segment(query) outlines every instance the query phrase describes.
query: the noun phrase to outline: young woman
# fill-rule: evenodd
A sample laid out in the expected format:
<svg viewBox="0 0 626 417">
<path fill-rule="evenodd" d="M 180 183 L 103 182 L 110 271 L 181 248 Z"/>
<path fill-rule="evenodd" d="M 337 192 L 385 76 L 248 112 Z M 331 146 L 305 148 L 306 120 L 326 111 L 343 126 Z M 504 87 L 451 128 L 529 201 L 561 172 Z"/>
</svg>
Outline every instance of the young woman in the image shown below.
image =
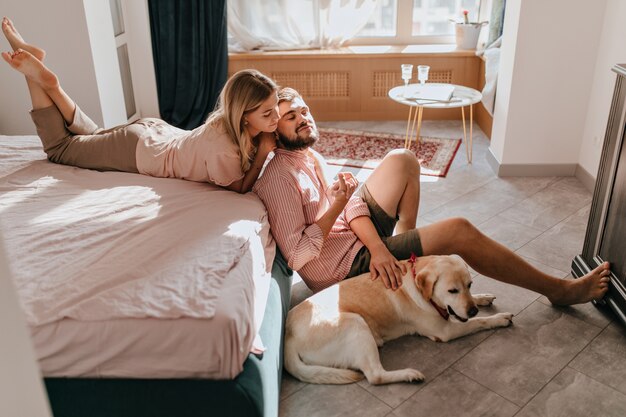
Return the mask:
<svg viewBox="0 0 626 417">
<path fill-rule="evenodd" d="M 12 53 L 3 52 L 2 57 L 13 68 L 25 75 L 33 107 L 31 115 L 48 158 L 51 162 L 104 171 L 109 170 L 134 172 L 157 177 L 171 177 L 214 184 L 241 193 L 250 191 L 259 174 L 268 155 L 275 147 L 275 131 L 279 117 L 278 110 L 277 86 L 271 79 L 255 70 L 243 70 L 233 75 L 227 82 L 220 95 L 218 106 L 203 125 L 191 131 L 179 129 L 159 119 L 153 118 L 140 119 L 132 123 L 105 130 L 99 128 L 74 102 L 63 90 L 56 75 L 42 63 L 46 52 L 24 40 L 7 17 L 2 19 L 2 31 L 13 49 Z"/>
</svg>

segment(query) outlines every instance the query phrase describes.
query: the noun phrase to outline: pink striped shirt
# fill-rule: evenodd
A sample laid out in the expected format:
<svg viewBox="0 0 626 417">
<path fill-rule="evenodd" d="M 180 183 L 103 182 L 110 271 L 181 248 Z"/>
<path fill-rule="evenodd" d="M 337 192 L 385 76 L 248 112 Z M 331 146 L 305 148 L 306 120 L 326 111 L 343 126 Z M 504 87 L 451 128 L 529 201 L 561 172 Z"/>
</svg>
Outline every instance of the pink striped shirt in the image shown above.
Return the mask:
<svg viewBox="0 0 626 417">
<path fill-rule="evenodd" d="M 336 221 L 328 236 L 324 240 L 322 231 L 316 223 L 321 204 L 325 204 L 327 198 L 323 185 L 315 171 L 315 160 L 305 151 L 289 151 L 282 149 L 276 149 L 274 158 L 268 163 L 263 174 L 256 182 L 253 189 L 266 206 L 272 234 L 291 268 L 297 271 L 310 289 L 318 291 L 344 279 L 347 275 L 357 253 L 364 246 L 348 225 L 356 217 L 370 215 L 367 205 L 360 197 L 352 197 Z M 316 154 L 322 164 L 323 158 Z"/>
</svg>

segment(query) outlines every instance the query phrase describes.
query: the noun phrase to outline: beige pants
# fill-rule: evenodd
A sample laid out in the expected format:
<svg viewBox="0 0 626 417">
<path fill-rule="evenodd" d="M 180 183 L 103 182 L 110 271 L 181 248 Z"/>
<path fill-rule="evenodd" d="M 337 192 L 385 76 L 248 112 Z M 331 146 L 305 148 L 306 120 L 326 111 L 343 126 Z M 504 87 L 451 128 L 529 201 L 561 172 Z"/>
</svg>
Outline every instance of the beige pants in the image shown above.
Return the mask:
<svg viewBox="0 0 626 417">
<path fill-rule="evenodd" d="M 111 171 L 138 172 L 136 161 L 136 148 L 139 138 L 145 129 L 141 124 L 130 124 L 119 126 L 106 130 L 100 128 L 76 106 L 74 119 L 71 125 L 67 126 L 58 108 L 54 105 L 43 109 L 31 110 L 31 117 L 49 160 L 56 163 L 103 171 Z"/>
</svg>

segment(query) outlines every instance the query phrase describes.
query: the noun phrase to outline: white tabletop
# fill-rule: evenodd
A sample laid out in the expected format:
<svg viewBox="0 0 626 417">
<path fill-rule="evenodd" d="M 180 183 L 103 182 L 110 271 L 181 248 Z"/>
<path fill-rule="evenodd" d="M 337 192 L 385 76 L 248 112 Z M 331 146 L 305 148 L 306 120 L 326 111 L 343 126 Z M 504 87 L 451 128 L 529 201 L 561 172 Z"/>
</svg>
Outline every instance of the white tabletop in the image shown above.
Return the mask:
<svg viewBox="0 0 626 417">
<path fill-rule="evenodd" d="M 449 102 L 434 102 L 425 100 L 421 101 L 419 99 L 411 98 L 404 98 L 403 93 L 408 90 L 413 89 L 419 85 L 417 84 L 410 84 L 407 86 L 398 86 L 389 90 L 388 94 L 391 99 L 399 103 L 410 106 L 421 106 L 427 108 L 455 108 L 467 106 L 477 103 L 482 99 L 482 94 L 478 91 L 472 88 L 452 84 L 454 91 Z M 431 83 L 426 83 L 429 85 L 449 85 L 451 84 Z"/>
</svg>

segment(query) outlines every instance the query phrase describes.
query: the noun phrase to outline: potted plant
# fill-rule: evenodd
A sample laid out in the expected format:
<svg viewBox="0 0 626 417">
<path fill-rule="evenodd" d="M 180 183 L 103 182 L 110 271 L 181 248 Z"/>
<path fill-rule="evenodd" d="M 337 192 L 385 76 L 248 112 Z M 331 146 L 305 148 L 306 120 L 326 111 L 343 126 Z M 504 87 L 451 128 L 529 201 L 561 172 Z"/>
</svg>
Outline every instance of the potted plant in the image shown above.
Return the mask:
<svg viewBox="0 0 626 417">
<path fill-rule="evenodd" d="M 451 20 L 455 25 L 456 43 L 458 49 L 476 49 L 480 32 L 482 26 L 488 23 L 487 21 L 477 22 L 478 21 L 471 22 L 469 19 L 469 10 L 462 10 L 463 17 L 463 21 L 459 22 L 455 20 Z"/>
</svg>

